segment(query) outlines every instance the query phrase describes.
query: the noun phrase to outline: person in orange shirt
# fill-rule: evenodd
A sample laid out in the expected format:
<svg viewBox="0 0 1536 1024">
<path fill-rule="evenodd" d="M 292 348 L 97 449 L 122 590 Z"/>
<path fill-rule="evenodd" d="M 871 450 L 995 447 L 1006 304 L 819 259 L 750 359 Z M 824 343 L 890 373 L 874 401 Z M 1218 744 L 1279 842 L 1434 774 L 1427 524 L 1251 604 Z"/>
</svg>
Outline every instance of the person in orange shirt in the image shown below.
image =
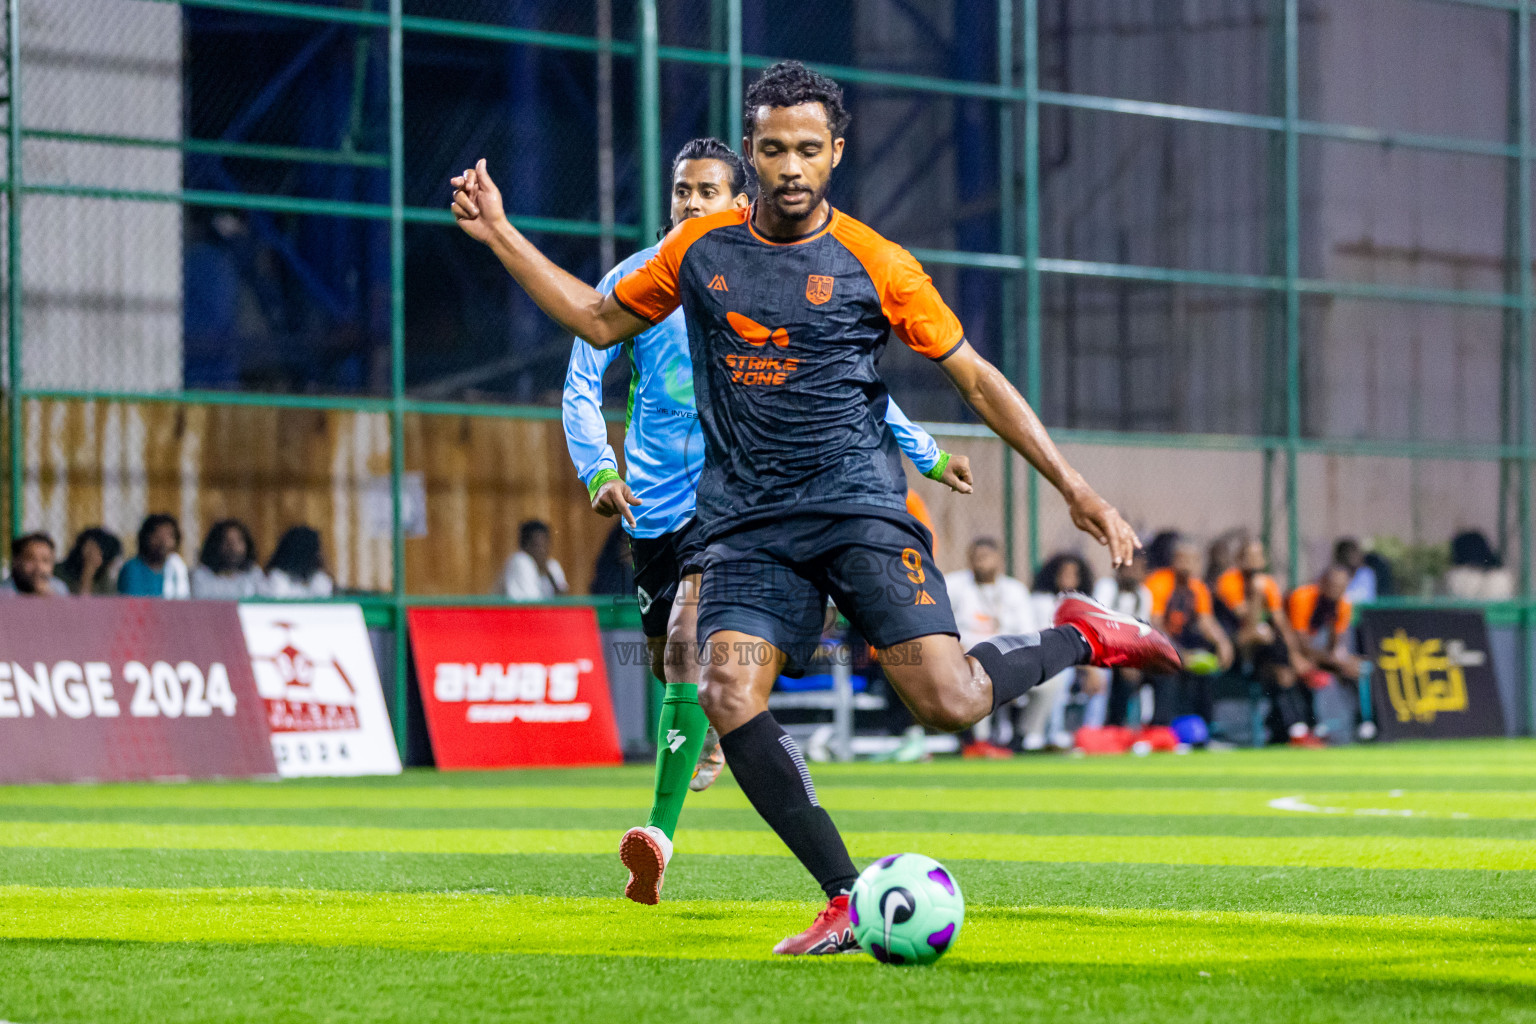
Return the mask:
<svg viewBox="0 0 1536 1024">
<path fill-rule="evenodd" d="M 1217 578 L 1216 595 L 1237 623 L 1236 644 L 1239 661 L 1245 671 L 1255 673 L 1266 686 L 1271 702 L 1270 729 L 1273 740 L 1309 747 L 1322 745 L 1312 731 L 1313 713 L 1309 690 L 1297 684 L 1316 668 L 1286 617 L 1280 587 L 1267 572 L 1268 556 L 1262 540 L 1252 539 L 1243 545 L 1236 565 Z"/>
<path fill-rule="evenodd" d="M 1219 666 L 1224 669 L 1232 664 L 1233 652 L 1231 643 L 1214 616 L 1214 605 L 1210 591 L 1198 575 L 1200 552 L 1194 544 L 1181 539 L 1174 546 L 1171 565 L 1150 574 L 1144 582 L 1152 596 L 1151 624 L 1173 641 L 1186 665 L 1191 663 L 1191 655 L 1200 652 L 1214 653 Z M 1181 675 L 1150 679 L 1154 696 L 1154 712 L 1150 724 L 1167 725 L 1177 716 L 1180 695 L 1190 711 L 1211 721 L 1213 700 L 1207 678 L 1186 672 Z"/>
<path fill-rule="evenodd" d="M 1351 569 L 1335 563 L 1327 568 L 1318 581 L 1298 587 L 1289 597 L 1287 607 L 1291 627 L 1308 645 L 1310 658 L 1318 668 L 1339 678 L 1341 682 L 1357 684 L 1361 674 L 1361 661 L 1345 648 L 1345 637 L 1351 624 L 1353 609 L 1345 594 L 1351 580 Z"/>
</svg>

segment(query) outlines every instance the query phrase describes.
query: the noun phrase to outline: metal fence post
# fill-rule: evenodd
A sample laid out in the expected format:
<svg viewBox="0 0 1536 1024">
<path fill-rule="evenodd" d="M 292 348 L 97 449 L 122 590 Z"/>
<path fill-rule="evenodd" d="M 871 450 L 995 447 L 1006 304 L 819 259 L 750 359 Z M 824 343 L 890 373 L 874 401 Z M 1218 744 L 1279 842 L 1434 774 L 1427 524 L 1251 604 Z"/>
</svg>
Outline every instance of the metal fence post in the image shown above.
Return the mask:
<svg viewBox="0 0 1536 1024">
<path fill-rule="evenodd" d="M 1299 116 L 1299 0 L 1284 0 L 1284 65 L 1285 87 L 1284 143 L 1285 213 L 1285 274 L 1286 434 L 1286 491 L 1287 509 L 1288 589 L 1294 589 L 1299 584 L 1301 554 L 1300 549 L 1298 451 L 1301 431 L 1301 358 L 1300 315 L 1300 181 L 1298 120 Z"/>
<path fill-rule="evenodd" d="M 1001 253 L 1013 255 L 1017 252 L 1015 176 L 1017 172 L 1014 126 L 1015 99 L 999 100 L 999 240 Z M 1005 378 L 1016 385 L 1018 376 L 1019 306 L 1016 270 L 1003 270 L 1001 274 L 1001 297 L 1000 368 Z M 1002 450 L 1002 492 L 1006 572 L 1018 576 L 1014 523 L 1016 455 L 1004 444 Z M 1014 87 L 1013 62 L 1014 0 L 998 0 L 998 79 L 1001 86 L 1010 92 Z"/>
<path fill-rule="evenodd" d="M 1512 20 L 1516 42 L 1512 50 L 1516 108 L 1517 180 L 1517 261 L 1516 274 L 1519 302 L 1517 413 L 1519 456 L 1517 507 L 1520 539 L 1519 586 L 1522 599 L 1520 622 L 1522 650 L 1524 655 L 1526 734 L 1536 735 L 1536 642 L 1532 635 L 1536 620 L 1533 616 L 1531 472 L 1534 439 L 1531 376 L 1533 371 L 1532 350 L 1533 291 L 1532 278 L 1532 195 L 1531 40 L 1531 0 L 1521 0 Z"/>
<path fill-rule="evenodd" d="M 1039 113 L 1040 109 L 1038 23 L 1038 0 L 1023 0 L 1023 87 L 1025 92 L 1024 147 L 1025 190 L 1024 203 L 1024 232 L 1026 325 L 1025 340 L 1026 400 L 1038 411 L 1041 397 L 1041 335 L 1042 329 L 1040 259 L 1040 202 Z M 1040 562 L 1038 474 L 1030 471 L 1027 476 L 1027 534 L 1031 567 Z"/>
<path fill-rule="evenodd" d="M 734 149 L 740 149 L 743 135 L 743 97 L 742 0 L 726 0 L 727 22 L 726 36 L 728 52 L 727 110 L 726 114 L 727 136 L 725 142 Z"/>
<path fill-rule="evenodd" d="M 21 253 L 22 127 L 20 101 L 20 33 L 19 0 L 7 0 L 6 18 L 7 46 L 6 98 L 8 127 L 7 182 L 7 353 L 8 387 L 5 406 L 9 471 L 9 527 L 11 536 L 18 536 L 24 531 L 24 470 L 22 378 L 23 279 Z"/>
<path fill-rule="evenodd" d="M 641 247 L 653 244 L 662 225 L 661 199 L 659 81 L 658 30 L 656 0 L 638 0 L 637 18 L 639 51 L 637 60 L 639 117 L 640 211 Z"/>
<path fill-rule="evenodd" d="M 391 351 L 390 468 L 393 567 L 392 580 L 395 635 L 395 712 L 393 724 L 397 746 L 403 761 L 407 746 L 408 636 L 405 611 L 406 577 L 403 479 L 405 460 L 405 359 L 404 288 L 405 280 L 404 221 L 403 54 L 402 0 L 389 0 L 388 46 L 390 170 L 390 261 L 391 295 L 390 342 Z"/>
</svg>

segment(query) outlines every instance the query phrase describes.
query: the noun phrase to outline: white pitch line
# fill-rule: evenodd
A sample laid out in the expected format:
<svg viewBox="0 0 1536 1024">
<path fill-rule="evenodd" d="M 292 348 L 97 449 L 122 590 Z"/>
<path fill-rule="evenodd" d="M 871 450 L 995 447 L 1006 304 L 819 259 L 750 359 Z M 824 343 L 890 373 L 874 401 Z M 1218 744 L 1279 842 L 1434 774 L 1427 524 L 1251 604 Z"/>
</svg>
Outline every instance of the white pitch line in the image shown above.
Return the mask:
<svg viewBox="0 0 1536 1024">
<path fill-rule="evenodd" d="M 1322 814 L 1403 817 L 1410 817 L 1422 813 L 1407 809 L 1353 808 L 1321 807 L 1305 802 L 1300 795 L 1277 798 L 1268 801 L 1268 806 L 1273 809 L 1285 811 Z"/>
</svg>

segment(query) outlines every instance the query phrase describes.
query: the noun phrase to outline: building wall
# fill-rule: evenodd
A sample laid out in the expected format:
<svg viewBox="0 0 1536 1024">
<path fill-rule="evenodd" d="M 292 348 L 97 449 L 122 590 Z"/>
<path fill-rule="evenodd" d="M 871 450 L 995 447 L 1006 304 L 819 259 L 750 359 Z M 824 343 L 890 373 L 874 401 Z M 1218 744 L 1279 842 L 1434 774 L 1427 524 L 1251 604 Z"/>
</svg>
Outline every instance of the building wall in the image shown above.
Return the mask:
<svg viewBox="0 0 1536 1024">
<path fill-rule="evenodd" d="M 25 339 L 22 377 L 30 388 L 177 389 L 182 381 L 182 218 L 180 205 L 160 202 L 125 202 L 68 196 L 28 195 L 21 201 Z M 51 0 L 21 4 L 22 76 L 20 103 L 25 128 L 176 140 L 182 133 L 181 12 L 177 5 L 133 0 Z M 181 155 L 177 150 L 121 147 L 32 139 L 23 145 L 23 178 L 32 184 L 64 184 L 172 192 L 182 187 Z"/>
</svg>

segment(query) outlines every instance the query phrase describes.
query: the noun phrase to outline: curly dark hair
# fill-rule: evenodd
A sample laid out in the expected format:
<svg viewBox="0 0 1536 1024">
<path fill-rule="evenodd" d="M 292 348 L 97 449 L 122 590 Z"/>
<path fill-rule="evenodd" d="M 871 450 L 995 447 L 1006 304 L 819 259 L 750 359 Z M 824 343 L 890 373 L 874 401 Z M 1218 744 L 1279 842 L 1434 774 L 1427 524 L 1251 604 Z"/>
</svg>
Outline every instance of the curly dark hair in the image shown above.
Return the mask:
<svg viewBox="0 0 1536 1024">
<path fill-rule="evenodd" d="M 290 528 L 282 535 L 267 565 L 267 571 L 280 570 L 293 579 L 307 583 L 324 568 L 321 546 L 321 539 L 317 531 L 307 526 L 301 525 Z"/>
<path fill-rule="evenodd" d="M 844 138 L 852 116 L 844 107 L 842 88 L 831 78 L 809 69 L 798 61 L 785 60 L 766 68 L 760 76 L 748 86 L 744 98 L 744 129 L 749 136 L 755 132 L 757 112 L 762 107 L 777 108 L 790 107 L 813 102 L 822 103 L 833 139 Z"/>
<path fill-rule="evenodd" d="M 730 170 L 730 187 L 732 196 L 746 193 L 749 199 L 755 198 L 756 188 L 755 177 L 742 157 L 721 140 L 711 137 L 699 137 L 691 140 L 682 147 L 675 157 L 671 168 L 674 178 L 679 165 L 686 161 L 704 159 L 719 161 Z"/>
<path fill-rule="evenodd" d="M 1092 591 L 1094 580 L 1092 573 L 1086 561 L 1080 555 L 1068 552 L 1058 554 L 1048 559 L 1036 573 L 1032 590 L 1038 593 L 1048 593 L 1053 594 L 1061 591 L 1060 578 L 1063 567 L 1068 564 L 1075 564 L 1078 570 L 1079 580 L 1076 588 L 1079 592 L 1088 593 Z"/>
<path fill-rule="evenodd" d="M 202 546 L 199 559 L 200 563 L 215 572 L 247 571 L 257 564 L 255 543 L 248 527 L 239 519 L 225 519 L 214 524 L 208 532 Z M 239 532 L 245 544 L 246 550 L 244 563 L 237 565 L 227 564 L 220 550 L 223 538 L 230 529 Z"/>
</svg>

